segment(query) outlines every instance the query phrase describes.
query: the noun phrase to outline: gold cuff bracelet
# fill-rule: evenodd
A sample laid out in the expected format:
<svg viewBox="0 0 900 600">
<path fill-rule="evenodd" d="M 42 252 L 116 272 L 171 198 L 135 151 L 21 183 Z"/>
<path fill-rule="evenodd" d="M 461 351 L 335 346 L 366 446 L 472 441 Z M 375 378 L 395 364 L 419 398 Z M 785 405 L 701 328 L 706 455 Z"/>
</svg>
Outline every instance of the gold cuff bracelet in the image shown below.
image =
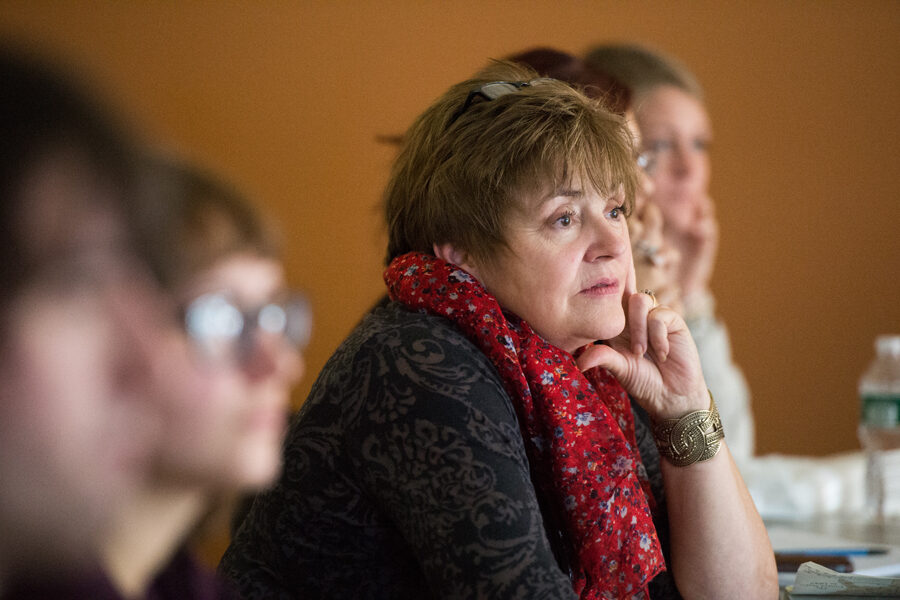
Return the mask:
<svg viewBox="0 0 900 600">
<path fill-rule="evenodd" d="M 660 454 L 675 466 L 682 467 L 713 458 L 717 453 L 724 438 L 724 432 L 717 408 L 710 391 L 710 410 L 699 410 L 691 412 L 677 419 L 667 419 L 652 425 L 653 435 Z"/>
</svg>

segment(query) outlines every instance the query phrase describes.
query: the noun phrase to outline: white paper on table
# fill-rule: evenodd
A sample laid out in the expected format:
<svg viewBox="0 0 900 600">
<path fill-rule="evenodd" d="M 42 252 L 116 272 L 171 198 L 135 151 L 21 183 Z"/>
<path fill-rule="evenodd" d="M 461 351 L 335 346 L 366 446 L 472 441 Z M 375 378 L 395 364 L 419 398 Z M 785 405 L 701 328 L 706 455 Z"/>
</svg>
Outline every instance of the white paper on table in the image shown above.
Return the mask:
<svg viewBox="0 0 900 600">
<path fill-rule="evenodd" d="M 775 552 L 800 552 L 815 555 L 816 550 L 841 548 L 850 551 L 871 548 L 884 549 L 884 554 L 860 555 L 848 555 L 849 559 L 853 565 L 854 574 L 873 576 L 900 576 L 900 547 L 886 544 L 861 542 L 836 536 L 812 532 L 781 525 L 773 525 L 766 529 Z M 778 574 L 780 588 L 794 583 L 795 573 L 782 572 Z"/>
<path fill-rule="evenodd" d="M 848 573 L 839 573 L 812 562 L 807 562 L 800 565 L 793 585 L 788 587 L 786 591 L 793 597 L 806 595 L 823 596 L 832 596 L 839 598 L 855 597 L 860 598 L 900 598 L 900 578 L 892 577 L 878 577 Z"/>
</svg>

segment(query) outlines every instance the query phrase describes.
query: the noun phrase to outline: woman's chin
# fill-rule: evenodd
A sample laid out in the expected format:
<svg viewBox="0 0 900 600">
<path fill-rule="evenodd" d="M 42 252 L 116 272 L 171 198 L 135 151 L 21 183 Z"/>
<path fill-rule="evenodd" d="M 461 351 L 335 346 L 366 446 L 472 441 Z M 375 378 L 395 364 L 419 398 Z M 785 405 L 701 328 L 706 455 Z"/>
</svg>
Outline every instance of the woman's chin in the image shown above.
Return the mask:
<svg viewBox="0 0 900 600">
<path fill-rule="evenodd" d="M 621 334 L 624 330 L 626 325 L 624 311 L 614 315 L 606 315 L 602 321 L 602 325 L 598 326 L 594 331 L 593 337 L 592 341 L 613 339 Z"/>
<path fill-rule="evenodd" d="M 571 353 L 584 346 L 591 343 L 612 339 L 618 336 L 624 331 L 625 325 L 624 311 L 616 315 L 610 315 L 606 313 L 602 315 L 595 315 L 584 319 L 584 323 L 578 324 L 583 326 L 564 332 L 557 332 L 559 335 L 545 335 L 542 331 L 536 330 L 546 340 L 559 348 Z M 600 323 L 592 326 L 584 326 L 585 323 Z"/>
<path fill-rule="evenodd" d="M 254 460 L 244 460 L 239 470 L 240 474 L 239 481 L 235 481 L 235 487 L 249 491 L 255 491 L 267 488 L 274 484 L 282 471 L 282 459 L 280 449 L 276 453 L 260 450 Z"/>
</svg>

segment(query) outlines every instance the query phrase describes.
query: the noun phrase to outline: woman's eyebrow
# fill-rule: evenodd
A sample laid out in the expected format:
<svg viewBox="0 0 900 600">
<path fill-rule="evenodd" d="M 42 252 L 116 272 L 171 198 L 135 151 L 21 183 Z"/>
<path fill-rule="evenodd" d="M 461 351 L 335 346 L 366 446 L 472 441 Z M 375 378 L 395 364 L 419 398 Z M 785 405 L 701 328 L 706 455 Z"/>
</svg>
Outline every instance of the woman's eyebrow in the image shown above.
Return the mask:
<svg viewBox="0 0 900 600">
<path fill-rule="evenodd" d="M 584 193 L 581 189 L 565 187 L 561 187 L 549 192 L 541 199 L 540 203 L 541 205 L 555 198 L 561 197 L 574 198 L 582 197 Z"/>
</svg>

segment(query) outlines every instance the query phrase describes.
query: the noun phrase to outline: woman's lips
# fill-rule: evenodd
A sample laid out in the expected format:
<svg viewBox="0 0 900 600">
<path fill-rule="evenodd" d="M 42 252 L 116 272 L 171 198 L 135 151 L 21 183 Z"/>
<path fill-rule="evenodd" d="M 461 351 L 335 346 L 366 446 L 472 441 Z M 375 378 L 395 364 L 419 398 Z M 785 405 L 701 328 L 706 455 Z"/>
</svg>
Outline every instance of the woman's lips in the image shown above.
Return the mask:
<svg viewBox="0 0 900 600">
<path fill-rule="evenodd" d="M 619 292 L 619 284 L 617 279 L 604 278 L 596 282 L 591 286 L 581 290 L 581 293 L 592 296 L 602 296 L 617 295 Z"/>
</svg>

